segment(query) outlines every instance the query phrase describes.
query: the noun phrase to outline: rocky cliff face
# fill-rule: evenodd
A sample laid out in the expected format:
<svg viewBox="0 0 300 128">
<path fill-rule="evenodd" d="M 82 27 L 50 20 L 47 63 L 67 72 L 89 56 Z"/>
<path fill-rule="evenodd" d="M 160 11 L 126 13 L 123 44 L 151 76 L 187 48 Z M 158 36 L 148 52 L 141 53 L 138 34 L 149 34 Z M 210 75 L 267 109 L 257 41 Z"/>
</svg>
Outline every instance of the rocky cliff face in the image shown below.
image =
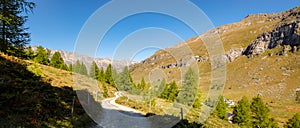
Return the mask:
<svg viewBox="0 0 300 128">
<path fill-rule="evenodd" d="M 257 39 L 250 44 L 246 49 L 243 54 L 249 56 L 253 56 L 258 55 L 264 52 L 265 50 L 274 48 L 278 46 L 283 46 L 287 47 L 288 46 L 292 52 L 299 51 L 300 51 L 300 20 L 295 20 L 297 21 L 293 21 L 280 25 L 275 29 L 271 31 L 263 33 L 257 37 Z M 289 48 L 285 48 L 283 49 L 287 49 Z"/>
</svg>

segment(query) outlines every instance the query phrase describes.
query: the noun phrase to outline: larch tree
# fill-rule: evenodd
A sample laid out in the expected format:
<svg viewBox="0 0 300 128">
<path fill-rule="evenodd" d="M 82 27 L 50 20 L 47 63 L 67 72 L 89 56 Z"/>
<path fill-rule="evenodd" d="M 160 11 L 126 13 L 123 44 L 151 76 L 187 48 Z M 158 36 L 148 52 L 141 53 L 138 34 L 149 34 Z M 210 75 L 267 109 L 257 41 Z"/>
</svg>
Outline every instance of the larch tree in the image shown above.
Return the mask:
<svg viewBox="0 0 300 128">
<path fill-rule="evenodd" d="M 101 67 L 101 69 L 99 71 L 97 79 L 102 82 L 103 80 L 105 83 L 105 73 L 103 67 Z"/>
<path fill-rule="evenodd" d="M 193 108 L 201 109 L 200 108 L 202 107 L 201 100 L 201 93 L 199 92 L 198 91 L 197 96 L 193 104 Z"/>
<path fill-rule="evenodd" d="M 49 63 L 49 58 L 48 60 L 50 52 L 41 46 L 38 46 L 37 49 L 35 56 L 34 61 L 41 64 L 48 65 Z"/>
<path fill-rule="evenodd" d="M 87 70 L 87 69 L 86 65 L 82 62 L 81 61 L 80 70 L 80 74 L 88 76 L 86 75 L 88 75 Z"/>
<path fill-rule="evenodd" d="M 221 119 L 227 119 L 227 105 L 224 100 L 224 98 L 225 97 L 221 96 L 220 95 L 218 103 L 215 109 L 214 114 L 215 115 Z"/>
<path fill-rule="evenodd" d="M 24 49 L 25 45 L 30 41 L 30 34 L 26 31 L 29 29 L 25 27 L 25 21 L 26 23 L 28 16 L 25 14 L 31 13 L 34 7 L 35 7 L 35 3 L 31 2 L 27 2 L 26 0 L 1 0 L 0 3 L 0 18 L 1 22 L 0 27 L 0 32 L 1 36 L 0 41 L 0 51 L 5 53 L 19 57 L 23 57 L 24 59 L 25 54 Z"/>
<path fill-rule="evenodd" d="M 62 57 L 61 58 L 61 54 L 59 52 L 55 52 L 52 56 L 50 62 L 50 64 L 49 65 L 53 67 L 62 69 L 64 65 L 64 61 Z"/>
<path fill-rule="evenodd" d="M 190 106 L 192 105 L 196 97 L 198 88 L 198 76 L 194 70 L 190 67 L 187 71 L 184 76 L 184 81 L 183 79 L 182 85 L 180 89 L 180 91 L 176 100 L 177 102 Z"/>
<path fill-rule="evenodd" d="M 250 127 L 251 125 L 250 118 L 251 120 L 251 113 L 250 104 L 247 98 L 248 97 L 243 96 L 241 100 L 239 101 L 238 102 L 237 106 L 235 106 L 233 112 L 234 116 L 233 119 L 233 123 L 236 123 L 240 126 L 245 127 Z"/>
<path fill-rule="evenodd" d="M 178 95 L 179 91 L 178 87 L 175 81 L 171 82 L 169 85 L 169 87 L 168 92 L 169 90 L 168 94 L 168 98 L 166 98 L 170 101 L 174 102 Z"/>
<path fill-rule="evenodd" d="M 117 86 L 119 90 L 128 91 L 130 91 L 128 92 L 132 91 L 134 86 L 133 87 L 133 83 L 130 75 L 129 70 L 127 66 L 124 67 L 122 72 L 118 74 L 118 77 L 116 79 L 116 86 Z"/>
<path fill-rule="evenodd" d="M 140 84 L 138 88 L 141 90 L 144 90 L 146 86 L 146 83 L 144 78 L 144 76 L 141 80 Z"/>
<path fill-rule="evenodd" d="M 112 71 L 112 66 L 110 63 L 106 69 L 105 74 L 105 79 L 106 83 L 110 84 L 111 86 L 113 84 L 113 80 Z"/>
<path fill-rule="evenodd" d="M 286 128 L 300 128 L 300 114 L 298 113 L 297 113 L 290 119 L 289 119 L 285 125 Z"/>
<path fill-rule="evenodd" d="M 98 76 L 99 72 L 99 69 L 95 61 L 93 61 L 91 67 L 90 66 L 89 76 L 95 79 L 97 79 L 99 75 Z"/>
<path fill-rule="evenodd" d="M 262 97 L 256 96 L 258 97 L 253 97 L 251 105 L 251 110 L 253 117 L 254 121 L 252 123 L 253 127 L 268 127 L 269 125 L 269 117 L 268 117 L 270 110 L 265 104 L 261 98 Z"/>
<path fill-rule="evenodd" d="M 31 48 L 30 46 L 26 48 L 25 53 L 25 57 L 26 55 L 25 59 L 30 60 L 32 60 L 35 56 L 35 54 L 33 50 L 32 51 L 32 46 Z"/>
</svg>

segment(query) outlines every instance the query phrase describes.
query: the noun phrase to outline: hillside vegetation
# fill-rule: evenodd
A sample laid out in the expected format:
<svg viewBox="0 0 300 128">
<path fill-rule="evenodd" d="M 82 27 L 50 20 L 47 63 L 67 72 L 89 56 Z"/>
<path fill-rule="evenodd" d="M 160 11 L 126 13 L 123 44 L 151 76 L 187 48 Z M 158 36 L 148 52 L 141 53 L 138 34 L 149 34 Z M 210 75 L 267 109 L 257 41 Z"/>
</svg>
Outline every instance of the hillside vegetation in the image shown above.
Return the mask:
<svg viewBox="0 0 300 128">
<path fill-rule="evenodd" d="M 51 67 L 19 59 L 15 57 L 5 55 L 1 53 L 0 56 L 0 73 L 1 71 L 0 80 L 0 121 L 1 127 L 84 127 L 96 125 L 93 120 L 89 117 L 83 109 L 77 97 L 76 91 L 72 88 L 73 84 L 73 77 L 71 72 L 65 71 Z M 85 90 L 81 90 L 77 89 L 78 93 L 85 95 L 91 95 L 86 91 L 90 90 L 88 81 L 92 79 L 78 74 L 75 77 L 82 80 L 82 85 L 86 85 Z M 101 109 L 100 104 L 93 100 L 91 100 L 95 108 Z M 75 98 L 74 110 L 73 117 L 71 112 L 72 104 L 74 98 Z M 103 92 L 101 86 L 99 90 Z M 111 91 L 109 95 L 113 95 Z"/>
<path fill-rule="evenodd" d="M 158 68 L 166 74 L 168 82 L 175 80 L 177 83 L 181 83 L 181 67 L 175 65 L 179 63 L 170 53 L 176 51 L 183 57 L 189 53 L 182 49 L 186 44 L 193 52 L 193 56 L 197 57 L 200 76 L 200 84 L 199 89 L 201 93 L 203 103 L 206 98 L 207 93 L 211 88 L 211 63 L 205 46 L 201 38 L 209 36 L 213 33 L 218 33 L 222 42 L 225 51 L 225 55 L 224 59 L 227 60 L 226 81 L 223 94 L 227 98 L 232 99 L 236 102 L 244 96 L 251 98 L 258 95 L 261 96 L 271 110 L 270 115 L 276 119 L 281 125 L 295 114 L 300 112 L 300 104 L 295 101 L 296 97 L 296 89 L 300 87 L 299 83 L 300 75 L 300 52 L 295 50 L 289 50 L 285 52 L 286 45 L 291 45 L 288 47 L 295 47 L 291 44 L 295 44 L 299 46 L 299 40 L 290 40 L 290 42 L 283 42 L 283 44 L 271 49 L 265 49 L 262 54 L 251 56 L 243 55 L 243 51 L 250 45 L 254 45 L 255 40 L 260 41 L 261 36 L 268 35 L 262 33 L 275 33 L 283 25 L 293 23 L 299 23 L 300 13 L 300 7 L 297 7 L 290 10 L 276 14 L 264 14 L 250 15 L 239 22 L 221 26 L 211 30 L 198 37 L 192 38 L 173 47 L 157 51 L 155 54 L 140 63 L 136 64 L 131 67 L 132 72 L 131 73 L 134 81 L 139 81 L 143 78 L 148 78 L 148 75 L 153 69 Z M 295 35 L 299 34 L 299 28 L 291 30 L 280 29 L 280 31 L 286 31 L 286 33 L 295 31 Z M 294 35 L 284 35 L 284 39 L 294 38 Z M 276 38 L 277 37 L 272 35 L 271 39 Z M 146 79 L 144 80 L 148 82 L 150 80 Z M 284 52 L 285 54 L 280 54 Z"/>
</svg>

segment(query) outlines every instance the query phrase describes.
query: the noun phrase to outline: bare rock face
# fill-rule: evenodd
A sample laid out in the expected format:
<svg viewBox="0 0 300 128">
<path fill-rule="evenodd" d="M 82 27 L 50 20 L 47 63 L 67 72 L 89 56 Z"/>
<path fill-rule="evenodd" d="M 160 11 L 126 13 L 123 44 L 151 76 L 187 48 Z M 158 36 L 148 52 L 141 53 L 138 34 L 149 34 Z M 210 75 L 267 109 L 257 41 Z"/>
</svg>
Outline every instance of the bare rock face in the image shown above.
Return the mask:
<svg viewBox="0 0 300 128">
<path fill-rule="evenodd" d="M 246 49 L 243 54 L 249 56 L 258 55 L 265 51 L 265 50 L 274 48 L 278 46 L 289 46 L 291 47 L 291 51 L 297 51 L 294 49 L 300 49 L 300 22 L 298 19 L 297 21 L 293 21 L 285 24 L 283 24 L 276 28 L 276 29 L 269 32 L 264 33 L 258 36 L 256 40 L 251 43 Z"/>
<path fill-rule="evenodd" d="M 233 62 L 237 57 L 241 56 L 243 52 L 243 48 L 231 48 L 227 53 L 226 51 L 224 58 L 225 56 L 225 61 L 228 62 Z"/>
</svg>

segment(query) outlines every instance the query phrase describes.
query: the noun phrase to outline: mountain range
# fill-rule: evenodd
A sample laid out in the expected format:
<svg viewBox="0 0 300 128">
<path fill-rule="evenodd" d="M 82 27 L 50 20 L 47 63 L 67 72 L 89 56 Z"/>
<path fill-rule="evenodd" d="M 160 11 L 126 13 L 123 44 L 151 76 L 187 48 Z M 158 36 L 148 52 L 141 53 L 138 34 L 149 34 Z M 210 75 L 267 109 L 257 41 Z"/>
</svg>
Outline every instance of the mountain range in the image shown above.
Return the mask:
<svg viewBox="0 0 300 128">
<path fill-rule="evenodd" d="M 118 70 L 116 71 L 121 71 L 126 64 L 130 65 L 135 63 L 137 62 L 133 62 L 124 60 L 113 60 L 109 58 L 95 58 L 85 55 L 80 55 L 74 52 L 69 52 L 62 50 L 56 50 L 45 48 L 50 51 L 49 60 L 55 52 L 59 52 L 65 63 L 66 64 L 68 65 L 73 64 L 78 60 L 82 61 L 86 65 L 88 70 L 89 70 L 91 65 L 93 61 L 96 62 L 96 63 L 99 68 L 103 67 L 104 69 L 104 71 L 109 64 L 110 64 L 114 65 L 112 66 Z M 32 48 L 34 52 L 35 51 L 37 50 L 37 46 L 33 46 Z"/>
</svg>

